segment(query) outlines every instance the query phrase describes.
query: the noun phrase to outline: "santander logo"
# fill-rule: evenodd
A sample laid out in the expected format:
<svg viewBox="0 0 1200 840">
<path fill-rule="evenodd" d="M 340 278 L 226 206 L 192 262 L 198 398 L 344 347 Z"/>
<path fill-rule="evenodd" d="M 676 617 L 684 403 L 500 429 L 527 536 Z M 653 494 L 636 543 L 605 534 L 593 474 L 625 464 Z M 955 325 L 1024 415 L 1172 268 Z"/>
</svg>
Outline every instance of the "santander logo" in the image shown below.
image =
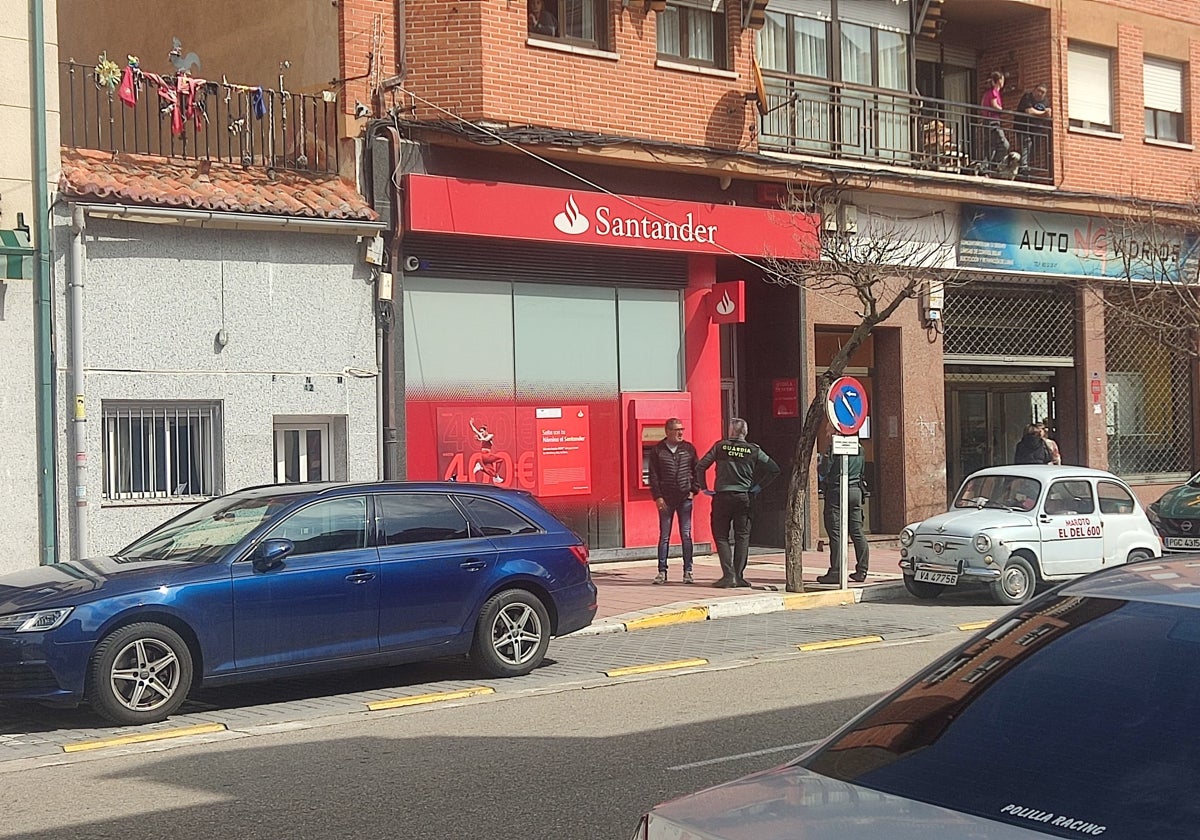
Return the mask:
<svg viewBox="0 0 1200 840">
<path fill-rule="evenodd" d="M 722 299 L 717 303 L 715 308 L 717 313 L 722 316 L 729 316 L 735 311 L 735 303 L 726 290 Z"/>
<path fill-rule="evenodd" d="M 569 195 L 563 211 L 557 214 L 553 220 L 555 227 L 564 234 L 579 235 L 587 232 L 591 226 L 588 219 L 579 209 L 572 195 Z"/>
</svg>

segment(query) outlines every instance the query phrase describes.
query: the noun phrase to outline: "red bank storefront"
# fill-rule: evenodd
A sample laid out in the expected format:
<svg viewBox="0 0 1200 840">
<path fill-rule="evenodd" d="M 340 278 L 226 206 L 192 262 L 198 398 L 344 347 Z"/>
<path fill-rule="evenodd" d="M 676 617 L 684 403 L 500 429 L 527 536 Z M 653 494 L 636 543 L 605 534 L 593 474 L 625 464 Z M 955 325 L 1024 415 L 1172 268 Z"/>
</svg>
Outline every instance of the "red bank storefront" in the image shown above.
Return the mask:
<svg viewBox="0 0 1200 840">
<path fill-rule="evenodd" d="M 403 313 L 407 462 L 409 479 L 455 479 L 527 490 L 588 540 L 593 550 L 651 546 L 657 542 L 657 514 L 646 483 L 645 452 L 662 438 L 664 421 L 678 416 L 701 453 L 722 436 L 721 325 L 745 321 L 743 285 L 737 275 L 718 276 L 718 256 L 812 258 L 816 252 L 815 217 L 779 211 L 415 174 L 405 175 Z M 710 542 L 707 497 L 696 504 L 695 539 Z"/>
</svg>

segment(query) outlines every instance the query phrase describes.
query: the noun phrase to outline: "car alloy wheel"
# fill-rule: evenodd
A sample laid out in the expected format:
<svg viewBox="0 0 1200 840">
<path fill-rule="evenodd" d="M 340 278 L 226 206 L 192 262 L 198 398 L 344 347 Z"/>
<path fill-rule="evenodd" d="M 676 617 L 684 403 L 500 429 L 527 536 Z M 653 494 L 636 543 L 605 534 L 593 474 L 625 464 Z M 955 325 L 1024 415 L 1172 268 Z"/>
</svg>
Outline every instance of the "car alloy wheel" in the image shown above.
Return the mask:
<svg viewBox="0 0 1200 840">
<path fill-rule="evenodd" d="M 543 660 L 550 638 L 550 626 L 547 610 L 537 596 L 525 590 L 514 589 L 498 593 L 485 603 L 478 620 L 471 655 L 493 676 L 514 676 L 529 673 Z"/>
<path fill-rule="evenodd" d="M 88 698 L 99 714 L 119 724 L 139 724 L 163 721 L 182 704 L 191 686 L 192 664 L 190 652 L 181 637 L 168 627 L 153 623 L 141 623 L 120 628 L 107 636 L 97 647 L 93 657 L 89 679 Z"/>
</svg>

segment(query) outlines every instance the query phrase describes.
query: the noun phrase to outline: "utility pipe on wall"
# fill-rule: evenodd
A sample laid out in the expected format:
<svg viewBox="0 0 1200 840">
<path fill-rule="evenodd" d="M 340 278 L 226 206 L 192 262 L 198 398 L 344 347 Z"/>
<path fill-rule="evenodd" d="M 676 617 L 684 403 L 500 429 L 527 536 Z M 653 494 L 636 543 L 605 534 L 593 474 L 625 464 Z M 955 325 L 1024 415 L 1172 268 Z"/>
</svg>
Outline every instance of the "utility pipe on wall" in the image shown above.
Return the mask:
<svg viewBox="0 0 1200 840">
<path fill-rule="evenodd" d="M 33 262 L 35 297 L 35 371 L 36 385 L 38 498 L 39 508 L 39 563 L 50 564 L 57 561 L 57 510 L 55 436 L 53 317 L 49 225 L 49 202 L 45 67 L 46 61 L 43 3 L 39 0 L 29 2 L 30 47 L 32 189 L 35 222 L 33 230 L 35 252 Z"/>
<path fill-rule="evenodd" d="M 71 449 L 73 457 L 74 499 L 71 528 L 71 557 L 79 560 L 88 556 L 87 446 L 84 362 L 84 285 L 83 276 L 85 217 L 83 207 L 74 203 L 71 207 L 71 236 L 69 254 L 68 308 L 69 374 L 69 394 L 73 395 L 74 409 L 71 428 Z"/>
</svg>

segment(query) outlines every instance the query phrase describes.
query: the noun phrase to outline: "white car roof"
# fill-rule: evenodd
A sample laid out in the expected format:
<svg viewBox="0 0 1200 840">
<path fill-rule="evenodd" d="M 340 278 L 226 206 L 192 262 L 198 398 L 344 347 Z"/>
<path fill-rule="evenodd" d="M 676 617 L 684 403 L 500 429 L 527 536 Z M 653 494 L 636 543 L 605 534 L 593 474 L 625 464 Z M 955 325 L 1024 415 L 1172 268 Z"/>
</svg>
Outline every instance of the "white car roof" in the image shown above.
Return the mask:
<svg viewBox="0 0 1200 840">
<path fill-rule="evenodd" d="M 1015 464 L 990 467 L 976 471 L 967 477 L 994 475 L 1023 475 L 1046 481 L 1067 477 L 1106 479 L 1124 483 L 1122 479 L 1107 471 L 1087 467 L 1070 465 L 1032 464 Z"/>
</svg>

